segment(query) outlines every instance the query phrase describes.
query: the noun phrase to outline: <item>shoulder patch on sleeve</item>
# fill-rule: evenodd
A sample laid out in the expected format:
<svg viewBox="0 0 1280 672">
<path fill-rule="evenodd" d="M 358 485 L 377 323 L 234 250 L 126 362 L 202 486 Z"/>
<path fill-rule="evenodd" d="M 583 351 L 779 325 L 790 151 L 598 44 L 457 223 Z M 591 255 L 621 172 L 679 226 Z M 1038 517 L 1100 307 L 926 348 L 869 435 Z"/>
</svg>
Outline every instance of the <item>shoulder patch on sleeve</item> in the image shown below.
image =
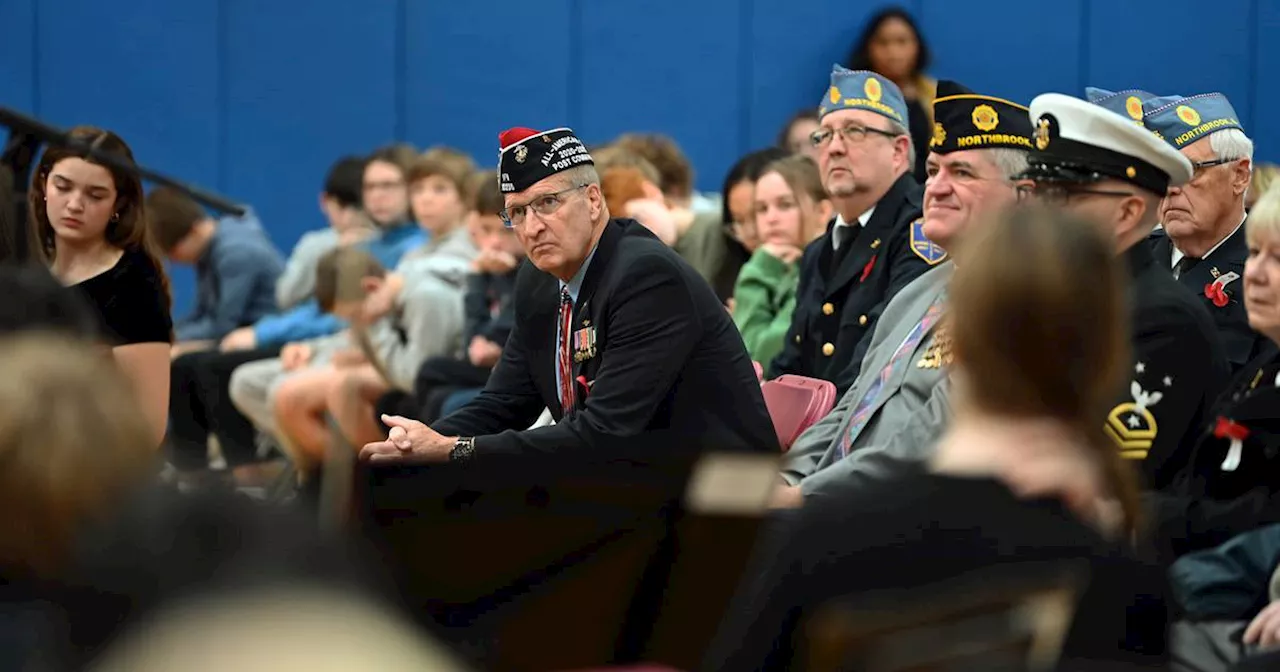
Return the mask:
<svg viewBox="0 0 1280 672">
<path fill-rule="evenodd" d="M 912 252 L 931 266 L 939 264 L 946 259 L 947 255 L 946 251 L 926 237 L 923 231 L 923 217 L 911 222 L 909 244 Z"/>
<path fill-rule="evenodd" d="M 1124 459 L 1141 460 L 1145 459 L 1157 436 L 1158 426 L 1156 417 L 1151 410 L 1163 398 L 1164 393 L 1155 389 L 1146 390 L 1136 378 L 1131 383 L 1130 390 L 1131 400 L 1125 401 L 1114 407 L 1108 415 L 1104 430 L 1116 443 Z M 1143 361 L 1135 364 L 1135 372 L 1139 376 L 1145 373 L 1146 365 Z M 1171 387 L 1173 382 L 1172 377 L 1166 375 L 1163 379 L 1165 389 Z"/>
</svg>

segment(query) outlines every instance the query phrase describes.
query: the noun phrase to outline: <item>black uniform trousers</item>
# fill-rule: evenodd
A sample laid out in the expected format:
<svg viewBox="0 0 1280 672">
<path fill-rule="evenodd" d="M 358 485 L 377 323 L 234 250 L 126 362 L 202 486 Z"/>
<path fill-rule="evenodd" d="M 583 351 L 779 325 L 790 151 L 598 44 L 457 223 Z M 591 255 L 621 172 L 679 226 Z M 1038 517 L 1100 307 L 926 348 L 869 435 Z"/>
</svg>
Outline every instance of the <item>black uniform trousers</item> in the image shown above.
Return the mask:
<svg viewBox="0 0 1280 672">
<path fill-rule="evenodd" d="M 279 356 L 280 345 L 234 352 L 204 351 L 185 354 L 172 361 L 169 406 L 169 425 L 167 439 L 171 463 L 182 472 L 207 468 L 207 440 L 211 433 L 216 436 L 228 467 L 257 462 L 256 429 L 234 406 L 229 395 L 229 384 L 232 373 L 241 364 Z"/>
</svg>

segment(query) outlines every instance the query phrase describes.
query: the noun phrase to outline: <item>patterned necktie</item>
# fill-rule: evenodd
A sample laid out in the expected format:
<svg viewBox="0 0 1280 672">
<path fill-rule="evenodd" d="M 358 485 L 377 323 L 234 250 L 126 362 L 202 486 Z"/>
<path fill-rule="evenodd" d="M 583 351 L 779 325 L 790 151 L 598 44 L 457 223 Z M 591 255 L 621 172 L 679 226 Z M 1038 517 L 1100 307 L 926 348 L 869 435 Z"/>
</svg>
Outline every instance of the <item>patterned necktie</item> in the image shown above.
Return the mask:
<svg viewBox="0 0 1280 672">
<path fill-rule="evenodd" d="M 568 415 L 574 404 L 574 396 L 570 349 L 570 341 L 572 306 L 572 299 L 566 288 L 562 287 L 559 311 L 559 352 L 558 356 L 559 392 L 562 411 L 564 415 Z"/>
<path fill-rule="evenodd" d="M 930 306 L 921 320 L 905 338 L 878 376 L 855 407 L 847 430 L 843 435 L 840 442 L 841 456 L 848 456 L 855 436 L 867 424 L 880 392 L 886 383 L 892 376 L 901 362 L 913 352 L 940 316 L 944 306 L 944 295 L 939 295 Z"/>
</svg>

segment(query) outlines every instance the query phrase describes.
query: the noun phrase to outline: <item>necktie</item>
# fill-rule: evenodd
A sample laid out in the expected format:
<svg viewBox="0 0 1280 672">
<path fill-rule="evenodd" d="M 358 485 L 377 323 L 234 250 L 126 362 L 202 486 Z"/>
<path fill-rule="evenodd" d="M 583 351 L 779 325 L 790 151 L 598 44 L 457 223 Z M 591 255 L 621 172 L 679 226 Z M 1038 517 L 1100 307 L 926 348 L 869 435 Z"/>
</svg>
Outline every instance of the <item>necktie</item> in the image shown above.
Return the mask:
<svg viewBox="0 0 1280 672">
<path fill-rule="evenodd" d="M 572 373 L 570 349 L 572 306 L 572 300 L 566 288 L 562 287 L 559 311 L 559 347 L 558 364 L 559 392 L 562 411 L 564 415 L 568 415 L 574 404 L 573 378 Z"/>
<path fill-rule="evenodd" d="M 1191 271 L 1202 259 L 1185 256 L 1176 264 L 1177 272 L 1177 277 L 1181 277 Z"/>
<path fill-rule="evenodd" d="M 847 456 L 851 448 L 854 438 L 866 424 L 870 417 L 872 409 L 884 385 L 908 355 L 912 353 L 940 316 L 944 305 L 944 295 L 939 295 L 930 306 L 921 320 L 905 338 L 855 407 L 847 430 L 843 435 L 840 442 L 841 456 Z"/>
<path fill-rule="evenodd" d="M 838 247 L 832 253 L 829 271 L 829 276 L 833 276 L 838 270 L 842 261 L 848 254 L 852 248 L 860 227 L 856 225 L 852 225 L 838 226 L 833 229 L 833 236 L 837 242 Z"/>
</svg>

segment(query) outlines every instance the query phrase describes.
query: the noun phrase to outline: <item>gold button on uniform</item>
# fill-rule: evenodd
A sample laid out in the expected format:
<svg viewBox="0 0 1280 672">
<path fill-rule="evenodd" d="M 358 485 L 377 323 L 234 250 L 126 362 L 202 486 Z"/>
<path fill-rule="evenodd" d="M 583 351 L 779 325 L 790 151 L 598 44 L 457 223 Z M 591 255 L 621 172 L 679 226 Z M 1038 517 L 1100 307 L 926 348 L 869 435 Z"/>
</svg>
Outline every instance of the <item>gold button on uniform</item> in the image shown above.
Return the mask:
<svg viewBox="0 0 1280 672">
<path fill-rule="evenodd" d="M 834 307 L 832 303 L 824 303 L 822 306 L 822 310 L 823 314 L 829 316 L 834 313 Z"/>
<path fill-rule="evenodd" d="M 867 316 L 864 314 L 859 317 L 859 325 L 864 326 L 867 324 L 868 320 Z"/>
<path fill-rule="evenodd" d="M 801 343 L 801 336 L 797 333 L 794 337 L 794 341 L 797 345 Z"/>
<path fill-rule="evenodd" d="M 823 354 L 828 357 L 833 355 L 835 350 L 834 345 L 828 342 L 823 345 L 822 350 Z"/>
</svg>

